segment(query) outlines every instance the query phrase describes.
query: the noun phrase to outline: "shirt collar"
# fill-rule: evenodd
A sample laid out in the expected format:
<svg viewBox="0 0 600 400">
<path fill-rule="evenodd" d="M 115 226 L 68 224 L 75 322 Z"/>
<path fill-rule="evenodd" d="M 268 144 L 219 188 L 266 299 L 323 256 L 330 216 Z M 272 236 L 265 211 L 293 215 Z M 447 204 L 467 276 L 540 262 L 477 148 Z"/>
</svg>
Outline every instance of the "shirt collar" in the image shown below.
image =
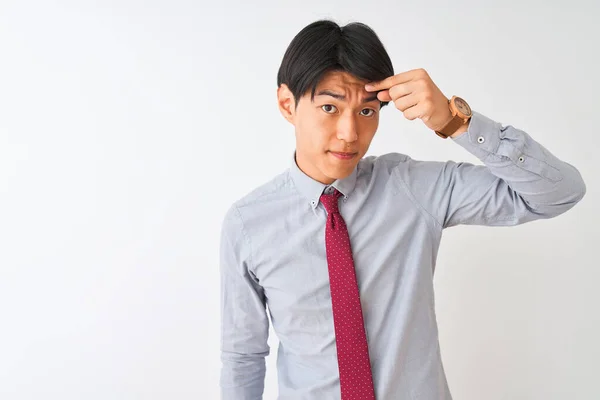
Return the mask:
<svg viewBox="0 0 600 400">
<path fill-rule="evenodd" d="M 343 194 L 345 198 L 349 197 L 355 186 L 357 175 L 357 165 L 350 175 L 342 179 L 338 179 L 330 185 L 327 185 L 317 181 L 305 174 L 298 166 L 296 162 L 296 150 L 291 158 L 290 174 L 294 184 L 301 194 L 309 203 L 313 209 L 316 208 L 320 200 L 320 197 L 324 190 L 331 186 L 333 187 Z"/>
</svg>

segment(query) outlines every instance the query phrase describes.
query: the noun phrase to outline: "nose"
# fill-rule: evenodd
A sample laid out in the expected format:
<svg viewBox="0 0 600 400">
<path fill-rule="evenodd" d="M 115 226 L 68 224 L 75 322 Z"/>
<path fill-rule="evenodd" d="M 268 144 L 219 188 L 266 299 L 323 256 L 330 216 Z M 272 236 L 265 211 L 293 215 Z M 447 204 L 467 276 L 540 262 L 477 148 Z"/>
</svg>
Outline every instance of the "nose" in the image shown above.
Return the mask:
<svg viewBox="0 0 600 400">
<path fill-rule="evenodd" d="M 338 122 L 337 131 L 337 138 L 346 142 L 347 143 L 352 143 L 358 139 L 357 124 L 356 117 L 352 115 L 346 115 L 339 118 Z"/>
</svg>

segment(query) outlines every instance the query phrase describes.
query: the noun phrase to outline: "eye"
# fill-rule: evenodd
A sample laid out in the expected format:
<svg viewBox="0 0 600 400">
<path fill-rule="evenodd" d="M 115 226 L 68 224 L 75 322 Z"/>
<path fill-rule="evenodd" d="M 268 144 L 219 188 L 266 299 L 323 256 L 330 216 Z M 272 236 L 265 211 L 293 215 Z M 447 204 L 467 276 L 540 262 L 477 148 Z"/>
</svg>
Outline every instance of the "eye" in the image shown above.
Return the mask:
<svg viewBox="0 0 600 400">
<path fill-rule="evenodd" d="M 375 111 L 376 110 L 370 109 L 364 109 L 360 112 L 363 113 L 365 111 L 369 112 L 371 113 L 367 115 L 363 114 L 362 115 L 369 117 L 373 115 L 374 115 Z"/>
<path fill-rule="evenodd" d="M 321 107 L 323 110 L 324 111 L 329 114 L 332 114 L 331 109 L 334 109 L 335 111 L 336 107 L 335 106 L 330 104 L 326 104 Z"/>
</svg>

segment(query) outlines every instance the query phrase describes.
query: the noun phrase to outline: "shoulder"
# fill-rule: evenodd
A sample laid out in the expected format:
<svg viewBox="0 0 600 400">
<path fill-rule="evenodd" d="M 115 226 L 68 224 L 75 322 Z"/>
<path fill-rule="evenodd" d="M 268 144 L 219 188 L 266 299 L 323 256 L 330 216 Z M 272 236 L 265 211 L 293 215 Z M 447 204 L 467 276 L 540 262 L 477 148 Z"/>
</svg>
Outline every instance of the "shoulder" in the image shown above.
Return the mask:
<svg viewBox="0 0 600 400">
<path fill-rule="evenodd" d="M 223 223 L 224 226 L 238 225 L 243 224 L 244 220 L 254 215 L 264 214 L 262 211 L 269 207 L 267 205 L 276 199 L 288 196 L 292 188 L 289 176 L 289 169 L 286 170 L 244 194 L 232 202 L 226 212 Z"/>
<path fill-rule="evenodd" d="M 373 166 L 388 165 L 392 165 L 407 161 L 410 157 L 404 154 L 396 152 L 391 152 L 375 156 L 373 155 L 365 157 L 359 161 L 359 165 L 362 165 L 364 167 Z"/>
<path fill-rule="evenodd" d="M 374 155 L 364 157 L 359 161 L 358 168 L 358 172 L 360 176 L 378 174 L 378 175 L 383 172 L 388 174 L 399 164 L 407 161 L 410 157 L 404 154 L 395 152 L 391 152 L 376 156 Z"/>
<path fill-rule="evenodd" d="M 453 161 L 430 161 L 413 159 L 411 156 L 397 152 L 391 152 L 376 156 L 369 156 L 362 159 L 359 163 L 359 170 L 368 171 L 376 171 L 381 172 L 385 171 L 390 173 L 394 170 L 404 173 L 409 172 L 413 172 L 426 173 L 431 171 L 438 170 L 449 164 L 453 164 Z"/>
<path fill-rule="evenodd" d="M 361 161 L 360 168 L 362 172 L 380 177 L 390 178 L 411 185 L 415 183 L 425 185 L 429 185 L 441 179 L 446 179 L 456 172 L 455 170 L 462 165 L 471 165 L 467 163 L 458 163 L 452 160 L 442 161 L 415 159 L 408 155 L 396 152 L 392 152 L 381 155 L 365 157 Z"/>
</svg>

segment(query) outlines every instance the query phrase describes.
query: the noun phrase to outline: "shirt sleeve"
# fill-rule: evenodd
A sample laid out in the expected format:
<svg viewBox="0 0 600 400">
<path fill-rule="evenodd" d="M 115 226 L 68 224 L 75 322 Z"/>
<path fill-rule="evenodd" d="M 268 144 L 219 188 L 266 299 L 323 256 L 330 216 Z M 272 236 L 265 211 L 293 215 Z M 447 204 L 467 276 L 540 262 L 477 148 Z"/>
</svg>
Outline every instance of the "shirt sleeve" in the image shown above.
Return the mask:
<svg viewBox="0 0 600 400">
<path fill-rule="evenodd" d="M 582 199 L 586 191 L 586 186 L 578 170 L 570 164 L 559 159 L 534 140 L 525 132 L 510 125 L 504 126 L 474 111 L 467 131 L 452 140 L 477 157 L 484 165 L 450 161 L 444 162 L 416 161 L 409 158 L 399 164 L 395 172 L 414 198 L 443 228 L 461 224 L 496 226 L 515 225 L 538 219 L 555 217 L 567 211 Z"/>
<path fill-rule="evenodd" d="M 264 292 L 249 268 L 251 262 L 250 239 L 247 235 L 238 209 L 233 205 L 225 216 L 221 233 L 220 257 L 221 297 L 221 357 L 222 365 L 220 378 L 221 400 L 261 400 L 263 396 L 266 369 L 265 358 L 269 353 L 269 347 L 267 343 L 269 331 L 269 323 L 266 311 L 266 302 Z"/>
</svg>

